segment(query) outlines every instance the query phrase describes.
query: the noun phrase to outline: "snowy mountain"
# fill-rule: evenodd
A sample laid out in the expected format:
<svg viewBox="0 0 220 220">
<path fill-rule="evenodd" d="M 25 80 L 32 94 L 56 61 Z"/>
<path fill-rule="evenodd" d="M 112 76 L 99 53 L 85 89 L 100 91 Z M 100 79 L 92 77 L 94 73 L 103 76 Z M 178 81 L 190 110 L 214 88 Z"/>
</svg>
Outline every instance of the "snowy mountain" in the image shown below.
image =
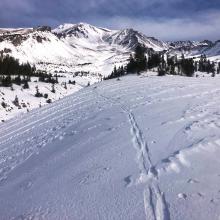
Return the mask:
<svg viewBox="0 0 220 220">
<path fill-rule="evenodd" d="M 177 49 L 183 49 L 187 50 L 192 49 L 196 47 L 209 47 L 213 46 L 213 43 L 211 41 L 205 40 L 200 42 L 198 41 L 180 41 L 168 42 L 170 47 L 170 48 Z"/>
<path fill-rule="evenodd" d="M 52 73 L 57 73 L 57 84 L 41 81 L 32 75 L 28 88 L 24 89 L 20 84 L 9 87 L 0 87 L 0 123 L 0 142 L 0 220 L 17 219 L 65 219 L 88 220 L 92 219 L 121 220 L 127 219 L 168 220 L 196 220 L 219 219 L 220 213 L 219 205 L 220 145 L 219 77 L 212 78 L 212 74 L 196 73 L 197 77 L 170 76 L 158 77 L 156 72 L 149 71 L 140 75 L 127 75 L 118 80 L 114 79 L 97 83 L 104 76 L 110 73 L 113 67 L 126 64 L 129 56 L 138 44 L 142 44 L 149 50 L 156 52 L 160 51 L 179 56 L 183 53 L 189 57 L 197 57 L 205 53 L 210 60 L 220 60 L 220 41 L 213 43 L 209 41 L 198 42 L 190 41 L 164 42 L 131 29 L 119 30 L 111 30 L 82 23 L 77 24 L 63 24 L 52 30 L 48 25 L 35 28 L 0 29 L 0 55 L 8 54 L 24 62 L 28 61 L 39 69 Z M 37 90 L 42 96 L 36 96 Z"/>
<path fill-rule="evenodd" d="M 147 48 L 151 48 L 156 51 L 160 51 L 164 50 L 168 48 L 167 44 L 152 37 L 148 37 L 132 29 L 126 29 L 118 31 L 101 28 L 98 28 L 88 24 L 82 23 L 78 23 L 80 24 L 65 24 L 60 26 L 54 30 L 52 31 L 57 34 L 61 37 L 67 37 L 65 36 L 75 37 L 78 39 L 86 39 L 88 43 L 89 42 L 95 44 L 103 43 L 104 42 L 111 45 L 112 46 L 121 46 L 129 50 L 135 49 L 135 48 L 138 44 L 138 43 L 143 45 Z"/>
<path fill-rule="evenodd" d="M 0 29 L 0 51 L 5 54 L 9 54 L 17 58 L 22 62 L 28 61 L 33 64 L 35 64 L 38 69 L 42 69 L 52 73 L 57 72 L 69 73 L 82 72 L 89 72 L 95 75 L 108 75 L 112 70 L 114 65 L 122 65 L 126 63 L 129 55 L 139 42 L 147 48 L 151 48 L 156 51 L 166 50 L 168 48 L 167 44 L 151 37 L 148 37 L 132 29 L 120 30 L 120 31 L 98 28 L 88 24 L 82 23 L 78 24 L 63 24 L 51 31 L 49 27 L 32 28 L 24 29 Z"/>
<path fill-rule="evenodd" d="M 169 46 L 168 54 L 169 53 L 172 55 L 176 55 L 180 56 L 182 54 L 189 57 L 197 57 L 201 55 L 202 54 L 206 54 L 209 59 L 214 61 L 218 61 L 220 56 L 220 50 L 219 41 L 216 41 L 214 44 L 213 42 L 208 40 L 205 40 L 200 42 L 198 41 L 182 41 L 168 42 Z"/>
<path fill-rule="evenodd" d="M 203 51 L 203 53 L 207 55 L 207 58 L 208 56 L 211 60 L 215 60 L 219 62 L 220 60 L 220 40 L 218 41 L 217 41 L 212 45 L 214 46 L 210 47 Z"/>
<path fill-rule="evenodd" d="M 183 54 L 190 57 L 190 56 L 201 55 L 203 50 L 204 50 L 212 46 L 212 44 L 205 41 L 201 42 L 191 41 L 177 41 L 173 42 L 169 42 L 169 54 L 174 55 L 181 56 Z"/>
<path fill-rule="evenodd" d="M 139 32 L 132 29 L 126 29 L 124 30 L 115 32 L 115 33 L 108 37 L 107 37 L 106 41 L 110 43 L 111 45 L 113 44 L 120 45 L 129 49 L 135 49 L 138 44 L 140 44 L 146 47 L 147 48 L 151 48 L 155 51 L 161 51 L 169 49 L 167 44 L 152 37 L 148 37 L 143 34 L 139 33 Z"/>
<path fill-rule="evenodd" d="M 157 77 L 131 75 L 123 77 L 120 81 L 112 80 L 105 81 L 86 88 L 74 94 L 56 102 L 15 118 L 0 125 L 0 219 L 4 220 L 13 219 L 36 219 L 57 220 L 62 219 L 91 220 L 95 219 L 116 220 L 144 220 L 218 220 L 220 215 L 219 202 L 220 159 L 220 133 L 219 86 L 220 78 L 190 78 L 173 76 Z"/>
<path fill-rule="evenodd" d="M 0 53 L 12 55 L 22 62 L 28 61 L 32 64 L 35 64 L 37 68 L 52 73 L 56 72 L 73 74 L 79 72 L 85 72 L 98 77 L 109 75 L 113 69 L 114 65 L 118 66 L 126 64 L 130 54 L 138 44 L 142 44 L 147 48 L 157 51 L 166 51 L 173 55 L 181 55 L 183 52 L 187 56 L 198 56 L 202 53 L 206 53 L 210 57 L 219 55 L 218 42 L 214 43 L 209 41 L 197 42 L 185 41 L 169 42 L 167 43 L 145 35 L 132 29 L 116 30 L 111 30 L 97 27 L 84 23 L 77 24 L 63 24 L 52 30 L 50 27 L 45 26 L 36 28 L 4 29 L 0 29 Z"/>
<path fill-rule="evenodd" d="M 215 44 L 207 40 L 202 42 L 186 41 L 169 42 L 167 43 L 145 35 L 132 29 L 116 30 L 111 30 L 97 27 L 84 23 L 77 24 L 63 24 L 52 30 L 52 28 L 47 26 L 32 28 L 0 29 L 0 55 L 4 55 L 8 54 L 16 58 L 21 62 L 29 62 L 41 70 L 45 70 L 49 73 L 58 73 L 61 82 L 68 83 L 69 80 L 75 80 L 78 86 L 68 85 L 68 90 L 64 89 L 62 85 L 57 85 L 57 90 L 59 94 L 54 95 L 50 90 L 51 85 L 32 81 L 28 90 L 20 90 L 22 89 L 14 85 L 14 91 L 9 88 L 0 88 L 0 122 L 8 119 L 21 112 L 25 112 L 43 105 L 47 103 L 47 99 L 34 97 L 37 85 L 43 93 L 49 94 L 49 98 L 54 101 L 74 92 L 88 84 L 88 82 L 93 83 L 99 81 L 104 76 L 108 75 L 112 72 L 114 65 L 119 66 L 127 64 L 130 55 L 138 44 L 141 44 L 147 48 L 154 51 L 166 51 L 168 54 L 181 56 L 182 53 L 189 57 L 199 57 L 201 53 L 206 54 L 209 59 L 215 61 L 220 61 L 220 44 L 218 40 Z M 16 94 L 21 103 L 18 108 L 13 104 Z"/>
</svg>

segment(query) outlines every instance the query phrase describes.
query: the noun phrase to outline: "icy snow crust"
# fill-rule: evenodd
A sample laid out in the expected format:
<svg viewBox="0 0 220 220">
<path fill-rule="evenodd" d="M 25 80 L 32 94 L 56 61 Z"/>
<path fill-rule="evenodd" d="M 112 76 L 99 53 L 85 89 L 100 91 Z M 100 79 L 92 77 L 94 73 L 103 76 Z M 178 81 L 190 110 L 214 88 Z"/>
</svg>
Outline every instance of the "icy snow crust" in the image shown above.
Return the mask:
<svg viewBox="0 0 220 220">
<path fill-rule="evenodd" d="M 168 76 L 164 77 L 126 76 L 119 81 L 111 80 L 90 86 L 74 94 L 53 103 L 20 116 L 0 125 L 0 219 L 94 219 L 127 219 L 168 220 L 196 220 L 219 219 L 220 213 L 219 187 L 220 175 L 220 135 L 219 131 L 220 123 L 219 97 L 220 93 L 220 79 L 174 77 Z"/>
</svg>

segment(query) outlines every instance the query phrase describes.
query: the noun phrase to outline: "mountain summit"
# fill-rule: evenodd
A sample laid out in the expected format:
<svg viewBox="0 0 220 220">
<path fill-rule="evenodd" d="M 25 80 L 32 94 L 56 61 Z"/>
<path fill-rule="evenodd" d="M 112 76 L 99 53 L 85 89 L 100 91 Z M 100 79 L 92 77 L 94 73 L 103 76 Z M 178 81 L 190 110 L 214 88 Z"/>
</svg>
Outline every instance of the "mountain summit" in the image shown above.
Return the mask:
<svg viewBox="0 0 220 220">
<path fill-rule="evenodd" d="M 209 41 L 197 42 L 186 41 L 170 42 L 163 42 L 153 37 L 149 37 L 133 29 L 113 30 L 93 26 L 85 23 L 71 24 L 63 23 L 53 30 L 47 26 L 32 28 L 4 29 L 0 29 L 0 53 L 4 55 L 8 54 L 20 60 L 20 62 L 25 62 L 27 61 L 35 65 L 38 69 L 45 70 L 52 73 L 57 72 L 64 73 L 87 72 L 94 74 L 108 75 L 112 70 L 114 65 L 118 66 L 126 64 L 130 54 L 134 50 L 138 44 L 142 44 L 146 48 L 156 51 L 164 51 L 171 54 L 176 55 L 184 53 L 188 56 L 198 56 L 203 53 L 210 57 L 214 56 L 215 59 L 219 59 L 220 52 L 219 47 L 219 42 L 213 43 Z"/>
</svg>

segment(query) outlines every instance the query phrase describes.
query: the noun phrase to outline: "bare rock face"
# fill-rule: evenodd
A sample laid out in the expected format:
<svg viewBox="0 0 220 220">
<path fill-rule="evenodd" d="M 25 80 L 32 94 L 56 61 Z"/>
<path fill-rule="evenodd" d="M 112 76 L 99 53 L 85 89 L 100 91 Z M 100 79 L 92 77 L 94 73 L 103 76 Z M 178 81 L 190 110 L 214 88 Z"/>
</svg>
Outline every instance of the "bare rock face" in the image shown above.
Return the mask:
<svg viewBox="0 0 220 220">
<path fill-rule="evenodd" d="M 51 32 L 51 30 L 52 30 L 50 26 L 39 26 L 35 28 L 33 28 L 33 31 L 39 31 L 46 32 L 44 31 Z"/>
<path fill-rule="evenodd" d="M 51 41 L 45 37 L 44 37 L 37 35 L 38 36 L 33 36 L 34 39 L 36 39 L 38 43 L 42 43 L 44 41 Z"/>
<path fill-rule="evenodd" d="M 0 36 L 0 42 L 7 40 L 8 41 L 13 42 L 11 43 L 15 46 L 17 46 L 21 45 L 22 42 L 26 40 L 27 40 L 27 36 L 26 36 L 19 34 L 10 34 L 6 35 L 7 34 Z"/>
<path fill-rule="evenodd" d="M 4 48 L 3 52 L 6 53 L 11 53 L 12 52 L 11 49 L 7 48 Z"/>
<path fill-rule="evenodd" d="M 23 40 L 24 42 L 27 38 L 25 36 L 19 35 L 15 35 L 13 36 L 12 36 L 10 40 L 11 40 L 15 47 L 16 46 L 22 45 L 21 44 Z"/>
</svg>

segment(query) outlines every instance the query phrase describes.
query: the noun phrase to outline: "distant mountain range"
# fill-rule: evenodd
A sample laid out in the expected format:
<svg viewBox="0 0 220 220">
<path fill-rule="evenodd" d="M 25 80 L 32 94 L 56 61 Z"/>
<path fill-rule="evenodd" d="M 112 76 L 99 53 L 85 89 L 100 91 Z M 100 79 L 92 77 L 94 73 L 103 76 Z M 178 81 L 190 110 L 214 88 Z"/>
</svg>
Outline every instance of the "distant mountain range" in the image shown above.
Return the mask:
<svg viewBox="0 0 220 220">
<path fill-rule="evenodd" d="M 52 73 L 56 72 L 63 73 L 89 72 L 93 75 L 108 75 L 112 70 L 114 65 L 122 65 L 126 64 L 130 54 L 138 44 L 140 44 L 149 49 L 155 51 L 163 51 L 172 55 L 180 55 L 183 53 L 189 57 L 193 56 L 196 57 L 202 54 L 206 54 L 208 58 L 214 61 L 220 61 L 220 41 L 213 42 L 206 40 L 201 42 L 189 41 L 163 42 L 153 37 L 149 37 L 133 29 L 115 30 L 111 30 L 103 28 L 99 28 L 85 23 L 81 23 L 77 24 L 63 24 L 53 30 L 47 26 L 32 28 L 4 29 L 0 29 L 0 54 L 8 54 L 20 60 L 20 62 L 24 62 L 28 61 L 32 64 L 35 64 L 38 69 L 45 70 Z"/>
</svg>

